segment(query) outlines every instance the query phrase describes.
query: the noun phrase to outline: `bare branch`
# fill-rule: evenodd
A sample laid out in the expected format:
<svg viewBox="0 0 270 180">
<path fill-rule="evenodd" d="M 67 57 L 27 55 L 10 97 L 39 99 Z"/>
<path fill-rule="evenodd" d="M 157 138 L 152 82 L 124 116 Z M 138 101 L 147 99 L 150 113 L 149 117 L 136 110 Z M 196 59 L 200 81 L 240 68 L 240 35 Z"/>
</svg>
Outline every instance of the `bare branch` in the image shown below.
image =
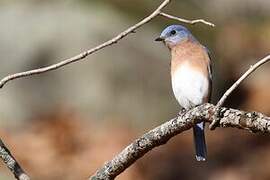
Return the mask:
<svg viewBox="0 0 270 180">
<path fill-rule="evenodd" d="M 250 67 L 236 82 L 226 91 L 217 104 L 217 108 L 222 106 L 223 105 L 225 101 L 228 97 L 240 84 L 243 80 L 244 80 L 253 72 L 258 68 L 270 60 L 270 55 L 267 55 L 267 56 L 260 60 L 256 63 L 255 64 L 250 66 Z"/>
<path fill-rule="evenodd" d="M 105 42 L 104 43 L 84 52 L 71 58 L 67 59 L 55 64 L 45 67 L 32 70 L 18 73 L 9 75 L 3 78 L 0 82 L 0 88 L 2 88 L 8 81 L 20 78 L 37 74 L 39 74 L 50 71 L 55 70 L 66 65 L 79 61 L 83 59 L 89 55 L 95 52 L 113 44 L 117 42 L 143 25 L 149 22 L 150 21 L 160 13 L 161 9 L 162 9 L 171 1 L 169 0 L 164 0 L 162 4 L 151 14 L 138 23 L 130 27 L 116 36 L 110 40 Z"/>
<path fill-rule="evenodd" d="M 164 0 L 162 4 L 151 14 L 138 23 L 130 27 L 116 36 L 110 40 L 103 43 L 93 48 L 68 59 L 66 59 L 55 64 L 41 68 L 36 69 L 23 72 L 15 73 L 16 74 L 11 74 L 1 79 L 0 84 L 0 88 L 1 88 L 8 82 L 15 79 L 29 76 L 39 74 L 58 69 L 69 64 L 77 62 L 84 59 L 89 55 L 94 53 L 104 48 L 114 44 L 131 33 L 136 32 L 134 31 L 150 21 L 154 18 L 159 15 L 182 22 L 192 24 L 198 23 L 200 22 L 211 26 L 215 25 L 202 19 L 194 20 L 191 21 L 180 18 L 175 17 L 161 12 L 161 11 L 164 7 L 170 3 L 170 0 Z"/>
<path fill-rule="evenodd" d="M 30 180 L 29 176 L 28 176 L 20 166 L 18 162 L 16 160 L 11 154 L 10 152 L 1 139 L 0 140 L 0 156 L 2 160 L 3 160 L 6 165 L 14 175 L 16 179 L 21 180 Z"/>
<path fill-rule="evenodd" d="M 202 23 L 208 25 L 212 27 L 216 27 L 214 26 L 216 25 L 203 19 L 188 20 L 174 16 L 167 14 L 163 12 L 160 12 L 159 15 L 160 15 L 167 18 L 179 21 L 184 23 L 191 24 Z"/>
<path fill-rule="evenodd" d="M 191 21 L 179 18 L 174 17 L 161 12 L 162 9 L 169 4 L 171 0 L 164 0 L 154 12 L 153 12 L 148 16 L 136 24 L 130 27 L 116 36 L 109 40 L 93 48 L 88 50 L 68 59 L 66 59 L 54 64 L 40 68 L 22 72 L 11 74 L 1 79 L 0 84 L 0 88 L 2 88 L 7 82 L 20 78 L 52 71 L 72 63 L 79 62 L 77 61 L 83 60 L 89 55 L 94 53 L 104 48 L 114 44 L 131 33 L 134 33 L 136 29 L 140 28 L 140 27 L 149 22 L 154 18 L 159 15 L 161 15 L 171 19 L 174 19 L 185 23 L 189 23 L 193 24 L 199 22 L 201 22 L 211 26 L 215 26 L 213 24 L 200 19 Z M 26 180 L 30 179 L 24 172 L 15 159 L 8 150 L 0 139 L 0 157 L 6 164 L 8 168 L 12 171 L 16 178 L 22 180 Z"/>
<path fill-rule="evenodd" d="M 178 117 L 172 119 L 150 131 L 145 134 L 126 147 L 124 150 L 117 155 L 110 161 L 105 163 L 105 165 L 96 172 L 90 179 L 93 180 L 112 180 L 131 165 L 137 160 L 152 149 L 156 147 L 164 144 L 170 139 L 176 135 L 191 128 L 197 123 L 204 121 L 210 122 L 217 119 L 220 127 L 232 127 L 249 130 L 253 132 L 257 132 L 270 133 L 270 118 L 260 113 L 254 112 L 246 112 L 234 109 L 226 108 L 220 108 L 219 114 L 218 116 L 214 115 L 215 105 L 209 104 L 203 104 L 185 113 L 181 113 Z"/>
</svg>

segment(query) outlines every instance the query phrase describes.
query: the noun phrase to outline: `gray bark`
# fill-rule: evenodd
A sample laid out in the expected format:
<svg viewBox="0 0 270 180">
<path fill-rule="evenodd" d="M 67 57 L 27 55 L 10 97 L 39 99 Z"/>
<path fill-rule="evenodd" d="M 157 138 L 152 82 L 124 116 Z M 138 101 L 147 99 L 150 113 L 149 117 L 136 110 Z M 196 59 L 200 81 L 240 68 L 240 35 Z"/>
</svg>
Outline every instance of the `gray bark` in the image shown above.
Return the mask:
<svg viewBox="0 0 270 180">
<path fill-rule="evenodd" d="M 112 180 L 145 154 L 154 148 L 164 144 L 170 139 L 178 134 L 189 129 L 201 121 L 212 122 L 213 120 L 217 121 L 217 126 L 222 127 L 232 127 L 241 129 L 245 129 L 255 133 L 255 132 L 270 133 L 270 118 L 266 116 L 261 113 L 255 112 L 247 112 L 235 109 L 228 108 L 222 107 L 217 110 L 213 104 L 204 104 L 188 111 L 186 112 L 180 112 L 178 116 L 151 130 L 137 139 L 123 150 L 110 161 L 106 162 L 104 166 L 101 168 L 92 176 L 88 179 L 95 180 Z"/>
</svg>

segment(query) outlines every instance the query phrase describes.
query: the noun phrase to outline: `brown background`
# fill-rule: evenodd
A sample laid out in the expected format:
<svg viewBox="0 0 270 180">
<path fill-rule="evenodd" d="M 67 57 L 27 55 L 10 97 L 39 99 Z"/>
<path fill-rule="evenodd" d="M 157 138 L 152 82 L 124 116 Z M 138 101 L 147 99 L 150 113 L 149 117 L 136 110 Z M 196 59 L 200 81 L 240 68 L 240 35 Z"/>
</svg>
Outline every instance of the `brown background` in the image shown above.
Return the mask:
<svg viewBox="0 0 270 180">
<path fill-rule="evenodd" d="M 117 44 L 92 55 L 85 61 L 71 65 L 57 71 L 10 82 L 0 91 L 0 135 L 25 169 L 34 180 L 53 179 L 85 179 L 106 161 L 110 159 L 134 139 L 150 129 L 175 116 L 179 109 L 178 105 L 172 94 L 169 72 L 169 51 L 161 44 L 153 41 L 164 27 L 177 22 L 158 17 Z M 27 70 L 51 64 L 72 56 L 107 40 L 149 14 L 161 2 L 156 0 L 139 0 L 135 2 L 131 0 L 74 0 L 64 1 L 42 0 L 0 0 L 0 56 L 1 60 L 0 73 L 1 78 L 10 73 Z M 217 25 L 214 29 L 204 25 L 187 25 L 200 42 L 208 47 L 212 54 L 214 83 L 213 102 L 217 101 L 224 92 L 250 65 L 270 52 L 270 0 L 188 0 L 186 1 L 174 1 L 166 8 L 166 12 L 185 18 L 203 18 L 213 22 Z M 164 146 L 154 149 L 120 176 L 119 180 L 176 180 L 180 179 L 193 180 L 200 178 L 209 180 L 270 179 L 270 143 L 268 135 L 254 134 L 234 129 L 218 129 L 211 132 L 207 130 L 208 162 L 202 163 L 195 162 L 192 140 L 192 135 L 190 131 L 175 137 Z M 247 79 L 227 101 L 226 106 L 247 110 L 256 110 L 270 115 L 269 72 L 270 66 L 267 65 Z M 8 180 L 13 178 L 3 163 L 1 166 L 0 179 Z"/>
</svg>

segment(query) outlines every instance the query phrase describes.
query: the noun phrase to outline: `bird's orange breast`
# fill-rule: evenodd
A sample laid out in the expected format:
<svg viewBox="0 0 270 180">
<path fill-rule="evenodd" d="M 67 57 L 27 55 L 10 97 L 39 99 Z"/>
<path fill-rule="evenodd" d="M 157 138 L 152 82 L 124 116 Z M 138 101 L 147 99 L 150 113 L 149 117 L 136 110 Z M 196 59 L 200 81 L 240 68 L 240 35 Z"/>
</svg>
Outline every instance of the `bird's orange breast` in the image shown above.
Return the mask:
<svg viewBox="0 0 270 180">
<path fill-rule="evenodd" d="M 197 42 L 191 40 L 187 40 L 187 41 L 179 43 L 179 44 L 171 48 L 171 74 L 173 75 L 176 70 L 182 65 L 188 63 L 188 65 L 204 75 L 206 76 L 204 77 L 209 77 L 209 67 L 210 59 L 207 52 L 205 48 Z"/>
</svg>

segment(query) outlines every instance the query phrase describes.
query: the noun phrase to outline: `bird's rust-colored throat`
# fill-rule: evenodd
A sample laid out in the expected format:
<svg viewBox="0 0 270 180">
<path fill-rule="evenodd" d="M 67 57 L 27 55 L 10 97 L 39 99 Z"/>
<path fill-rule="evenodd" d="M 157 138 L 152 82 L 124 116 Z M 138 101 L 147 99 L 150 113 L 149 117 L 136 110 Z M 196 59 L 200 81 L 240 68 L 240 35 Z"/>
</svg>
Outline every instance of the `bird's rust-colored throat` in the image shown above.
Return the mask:
<svg viewBox="0 0 270 180">
<path fill-rule="evenodd" d="M 182 65 L 187 64 L 195 70 L 200 72 L 204 74 L 204 75 L 208 75 L 208 65 L 210 60 L 209 59 L 208 55 L 203 46 L 198 43 L 197 41 L 191 40 L 190 39 L 173 46 L 173 47 L 170 48 L 171 52 L 171 73 L 173 74 L 176 70 L 182 66 Z"/>
</svg>

